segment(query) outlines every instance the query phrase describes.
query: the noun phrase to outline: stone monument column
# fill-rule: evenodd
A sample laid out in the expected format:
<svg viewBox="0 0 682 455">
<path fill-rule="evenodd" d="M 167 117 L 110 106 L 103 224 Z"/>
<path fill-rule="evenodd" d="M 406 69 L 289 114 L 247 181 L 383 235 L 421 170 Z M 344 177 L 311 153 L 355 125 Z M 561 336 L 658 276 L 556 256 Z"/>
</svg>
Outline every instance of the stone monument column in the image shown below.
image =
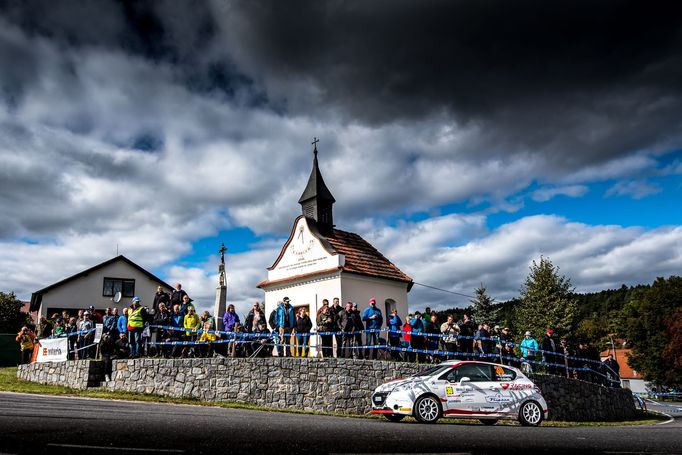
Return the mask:
<svg viewBox="0 0 682 455">
<path fill-rule="evenodd" d="M 223 324 L 222 320 L 223 316 L 226 311 L 226 302 L 227 290 L 225 272 L 225 262 L 224 255 L 227 249 L 222 242 L 221 247 L 218 252 L 221 254 L 221 261 L 219 267 L 219 284 L 216 290 L 216 296 L 213 315 L 215 319 L 217 330 L 223 330 Z"/>
</svg>

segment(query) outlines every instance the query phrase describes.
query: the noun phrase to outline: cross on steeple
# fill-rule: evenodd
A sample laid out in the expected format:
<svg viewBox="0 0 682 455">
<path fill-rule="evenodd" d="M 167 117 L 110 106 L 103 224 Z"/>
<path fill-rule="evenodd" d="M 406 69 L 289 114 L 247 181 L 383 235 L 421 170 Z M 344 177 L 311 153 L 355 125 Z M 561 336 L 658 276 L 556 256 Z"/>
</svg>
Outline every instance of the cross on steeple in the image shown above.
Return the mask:
<svg viewBox="0 0 682 455">
<path fill-rule="evenodd" d="M 316 156 L 318 152 L 317 150 L 317 146 L 316 145 L 321 141 L 318 138 L 314 137 L 313 142 L 310 144 L 314 145 L 314 151 L 313 151 Z"/>
<path fill-rule="evenodd" d="M 320 140 L 315 137 L 312 143 L 314 147 L 314 152 L 313 167 L 306 187 L 298 202 L 301 204 L 303 215 L 316 221 L 319 232 L 325 235 L 333 233 L 333 219 L 332 206 L 335 201 L 333 196 L 325 184 L 319 169 L 318 161 L 317 157 L 318 153 L 316 145 Z"/>
</svg>

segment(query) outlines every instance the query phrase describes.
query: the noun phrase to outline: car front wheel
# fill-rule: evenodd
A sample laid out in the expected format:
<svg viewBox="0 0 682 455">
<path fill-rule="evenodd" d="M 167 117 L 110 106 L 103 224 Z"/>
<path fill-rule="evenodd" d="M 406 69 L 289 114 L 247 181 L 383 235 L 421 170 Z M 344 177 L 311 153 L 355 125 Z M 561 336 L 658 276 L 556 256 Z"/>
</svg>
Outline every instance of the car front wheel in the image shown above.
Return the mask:
<svg viewBox="0 0 682 455">
<path fill-rule="evenodd" d="M 526 401 L 521 407 L 519 414 L 519 422 L 524 426 L 539 426 L 543 419 L 543 415 L 542 410 L 540 406 L 537 402 L 533 401 Z"/>
<path fill-rule="evenodd" d="M 425 396 L 418 399 L 415 405 L 414 413 L 416 420 L 422 423 L 435 423 L 440 417 L 441 410 L 440 409 L 440 405 L 436 398 L 432 396 Z"/>
</svg>

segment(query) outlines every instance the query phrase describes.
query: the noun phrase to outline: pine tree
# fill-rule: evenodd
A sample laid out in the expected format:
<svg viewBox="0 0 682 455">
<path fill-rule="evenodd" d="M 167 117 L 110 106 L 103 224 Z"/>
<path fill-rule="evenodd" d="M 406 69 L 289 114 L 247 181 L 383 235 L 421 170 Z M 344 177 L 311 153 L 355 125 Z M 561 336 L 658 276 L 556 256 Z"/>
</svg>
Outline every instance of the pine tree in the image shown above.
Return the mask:
<svg viewBox="0 0 682 455">
<path fill-rule="evenodd" d="M 521 290 L 521 301 L 516 307 L 514 312 L 515 330 L 520 333 L 530 330 L 535 338 L 539 339 L 548 327 L 554 329 L 556 335 L 561 336 L 569 334 L 573 327 L 574 320 L 577 315 L 577 300 L 573 295 L 574 290 L 568 277 L 559 274 L 559 267 L 553 265 L 549 258 L 541 257 L 539 263 L 533 262 L 530 268 L 530 272 Z"/>
<path fill-rule="evenodd" d="M 482 283 L 475 291 L 475 299 L 471 300 L 473 310 L 472 311 L 476 322 L 483 322 L 492 323 L 496 322 L 497 310 L 494 305 L 494 300 L 487 294 L 486 289 Z"/>
</svg>

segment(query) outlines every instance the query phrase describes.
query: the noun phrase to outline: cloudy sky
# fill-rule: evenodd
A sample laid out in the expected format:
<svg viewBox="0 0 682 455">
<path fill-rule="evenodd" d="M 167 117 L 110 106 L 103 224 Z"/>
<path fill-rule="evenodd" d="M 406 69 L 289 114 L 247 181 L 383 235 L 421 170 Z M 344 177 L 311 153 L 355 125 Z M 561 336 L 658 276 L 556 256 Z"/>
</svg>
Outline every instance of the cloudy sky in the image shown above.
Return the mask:
<svg viewBox="0 0 682 455">
<path fill-rule="evenodd" d="M 0 1 L 0 264 L 1 288 L 27 300 L 32 292 L 120 253 L 172 283 L 179 281 L 202 306 L 212 302 L 217 282 L 217 251 L 222 240 L 228 247 L 228 298 L 242 309 L 264 295 L 254 285 L 264 278 L 301 207 L 296 203 L 311 171 L 311 139 L 318 136 L 322 174 L 337 201 L 334 218 L 338 228 L 362 234 L 419 283 L 470 295 L 482 282 L 497 301 L 517 296 L 531 260 L 547 255 L 581 292 L 635 284 L 682 272 L 682 5 L 675 2 L 375 1 L 217 1 L 94 2 Z M 410 294 L 411 308 L 464 306 L 468 298 L 416 286 Z"/>
</svg>

